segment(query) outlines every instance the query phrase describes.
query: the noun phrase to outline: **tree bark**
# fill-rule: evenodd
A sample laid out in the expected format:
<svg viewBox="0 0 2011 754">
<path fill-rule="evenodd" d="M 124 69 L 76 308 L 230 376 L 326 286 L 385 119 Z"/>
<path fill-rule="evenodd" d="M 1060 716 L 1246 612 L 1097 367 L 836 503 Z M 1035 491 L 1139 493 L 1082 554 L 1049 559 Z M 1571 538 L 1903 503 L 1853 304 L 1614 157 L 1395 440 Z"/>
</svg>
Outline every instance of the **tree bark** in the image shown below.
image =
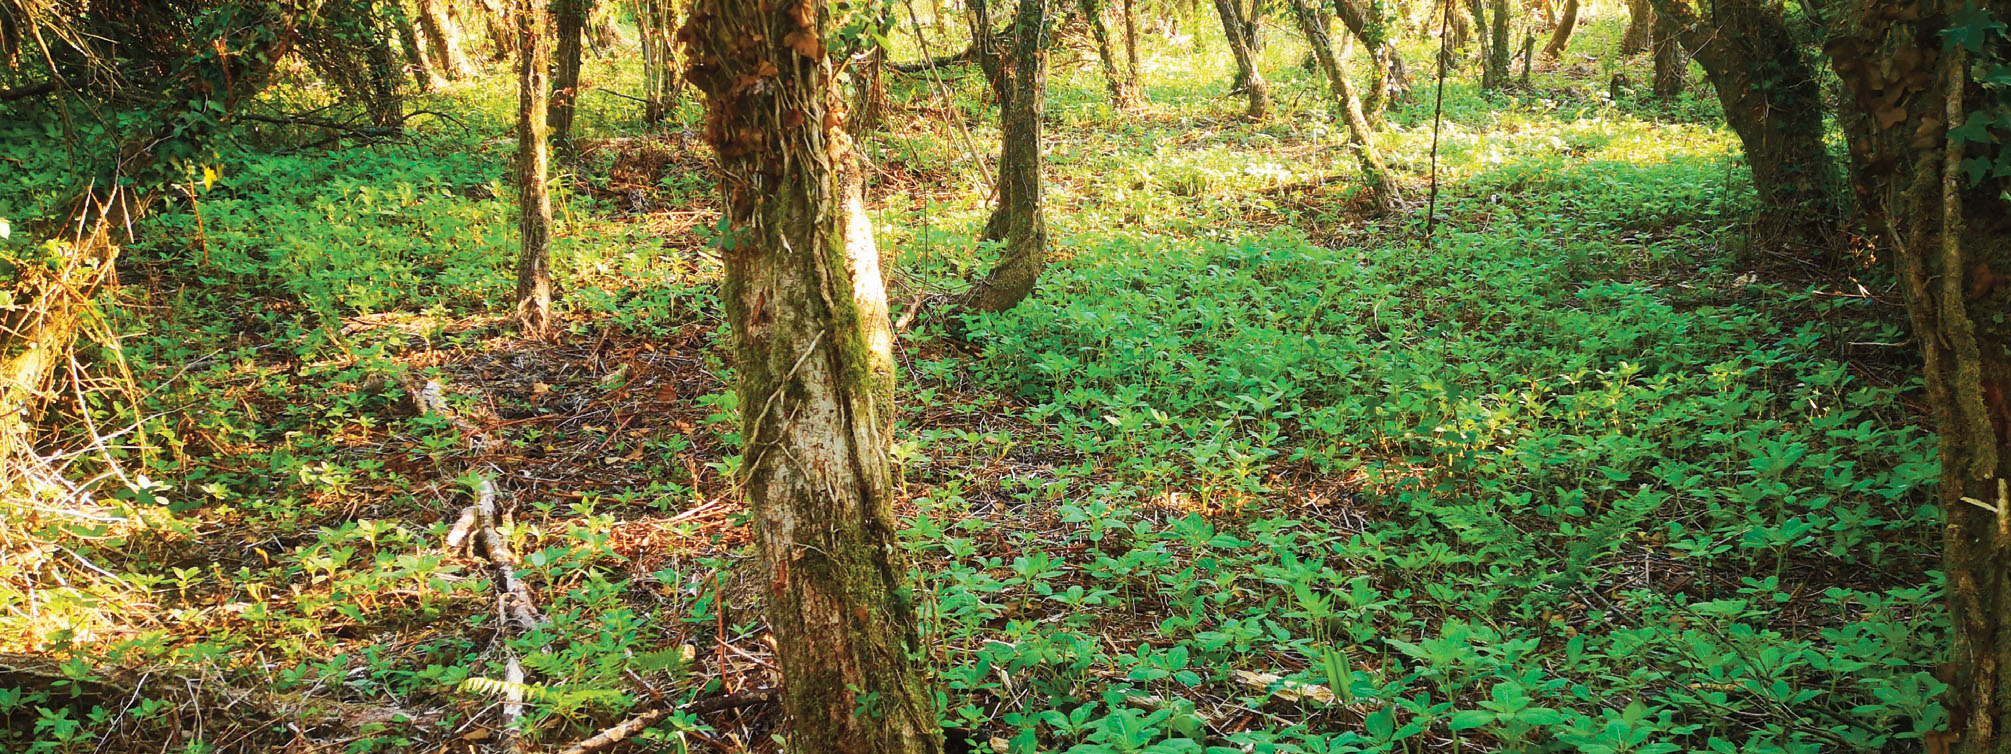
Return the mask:
<svg viewBox="0 0 2011 754">
<path fill-rule="evenodd" d="M 1268 85 L 1258 66 L 1253 48 L 1249 43 L 1249 35 L 1245 33 L 1246 23 L 1236 0 L 1213 0 L 1237 66 L 1237 78 L 1248 99 L 1248 106 L 1244 117 L 1253 120 L 1262 120 L 1268 117 L 1272 104 Z"/>
<path fill-rule="evenodd" d="M 1648 48 L 1654 13 L 1649 0 L 1628 0 L 1629 22 L 1619 43 L 1618 52 L 1621 56 L 1631 56 Z"/>
<path fill-rule="evenodd" d="M 1373 147 L 1371 130 L 1362 112 L 1360 100 L 1342 68 L 1327 30 L 1327 23 L 1307 0 L 1292 0 L 1294 14 L 1309 43 L 1318 64 L 1328 79 L 1335 101 L 1335 110 L 1348 125 L 1350 150 L 1355 154 L 1362 167 L 1372 203 L 1378 213 L 1388 213 L 1397 206 L 1395 186 L 1386 167 Z"/>
<path fill-rule="evenodd" d="M 1650 44 L 1653 60 L 1653 92 L 1657 97 L 1672 98 L 1682 93 L 1687 86 L 1688 59 L 1677 36 L 1677 28 L 1674 20 L 1663 14 L 1653 13 Z"/>
<path fill-rule="evenodd" d="M 1488 53 L 1483 65 L 1483 90 L 1499 90 L 1507 87 L 1510 79 L 1511 44 L 1510 37 L 1510 3 L 1506 0 L 1491 0 L 1493 23 L 1489 28 L 1490 38 Z"/>
<path fill-rule="evenodd" d="M 1390 35 L 1390 14 L 1384 0 L 1371 0 L 1358 4 L 1358 0 L 1333 0 L 1335 15 L 1369 54 L 1371 79 L 1363 103 L 1364 115 L 1372 125 L 1382 123 L 1387 109 L 1391 103 L 1409 90 L 1403 63 Z"/>
<path fill-rule="evenodd" d="M 1925 748 L 1967 754 L 2001 754 L 2011 750 L 2011 545 L 2011 399 L 2011 198 L 2011 179 L 1988 167 L 2003 154 L 1995 136 L 2011 106 L 1977 81 L 1988 71 L 2001 76 L 2011 40 L 1976 27 L 1983 21 L 2011 22 L 2011 1 L 1932 0 L 1901 14 L 1874 2 L 1841 2 L 1828 20 L 1827 55 L 1846 92 L 1841 117 L 1851 154 L 1851 179 L 1869 233 L 1895 268 L 1923 359 L 1924 384 L 1938 424 L 1941 462 L 1939 493 L 1945 522 L 1943 573 L 1951 630 L 1947 671 L 1949 731 Z M 1967 45 L 1941 34 L 1957 24 L 1968 28 Z"/>
<path fill-rule="evenodd" d="M 1125 51 L 1128 64 L 1127 77 L 1130 89 L 1142 104 L 1144 98 L 1141 82 L 1142 73 L 1138 47 L 1138 12 L 1135 0 L 1123 0 L 1123 7 L 1125 27 Z"/>
<path fill-rule="evenodd" d="M 583 46 L 589 0 L 553 0 L 553 18 L 557 43 L 556 51 L 557 63 L 550 96 L 548 121 L 552 142 L 561 153 L 570 154 L 573 150 L 571 132 L 575 115 L 582 61 Z"/>
<path fill-rule="evenodd" d="M 1715 0 L 1710 18 L 1700 17 L 1686 0 L 1652 0 L 1657 15 L 1669 17 L 1684 48 L 1701 64 L 1716 91 L 1730 126 L 1741 139 L 1761 205 L 1754 229 L 1756 242 L 1819 246 L 1827 254 L 1834 242 L 1838 214 L 1834 163 L 1822 142 L 1824 110 L 1820 85 L 1804 53 L 1788 29 L 1780 7 L 1769 0 Z"/>
<path fill-rule="evenodd" d="M 987 5 L 984 0 L 971 0 L 974 35 L 982 35 L 974 44 L 1000 103 L 1001 147 L 997 181 L 999 201 L 979 237 L 985 241 L 1002 241 L 1004 245 L 999 262 L 964 295 L 963 306 L 976 312 L 1008 311 L 1029 296 L 1048 262 L 1042 179 L 1044 170 L 1041 152 L 1047 69 L 1046 36 L 1050 10 L 1048 0 L 1021 0 L 1013 23 L 1010 56 L 991 32 Z"/>
<path fill-rule="evenodd" d="M 462 80 L 472 75 L 471 66 L 461 48 L 458 30 L 447 10 L 446 0 L 418 0 L 418 21 L 431 53 L 431 57 L 448 80 Z"/>
<path fill-rule="evenodd" d="M 760 574 L 781 671 L 789 751 L 805 754 L 934 754 L 942 750 L 915 614 L 890 504 L 893 493 L 888 457 L 891 332 L 855 173 L 856 156 L 842 123 L 842 92 L 825 42 L 833 24 L 827 3 L 780 6 L 753 0 L 698 0 L 684 33 L 691 80 L 707 95 L 706 136 L 718 155 L 726 228 L 720 249 L 726 275 L 721 297 L 731 322 L 746 455 L 741 482 L 753 513 Z"/>
<path fill-rule="evenodd" d="M 636 7 L 641 50 L 643 55 L 643 80 L 644 122 L 651 125 L 659 123 L 676 110 L 676 95 L 675 50 L 671 39 L 676 20 L 672 0 L 637 0 Z"/>
<path fill-rule="evenodd" d="M 1542 52 L 1544 59 L 1559 60 L 1566 50 L 1577 24 L 1580 10 L 1580 0 L 1565 0 L 1559 21 L 1548 43 Z"/>
<path fill-rule="evenodd" d="M 397 92 L 400 76 L 396 56 L 391 45 L 391 30 L 384 28 L 386 24 L 396 20 L 396 16 L 379 11 L 363 22 L 370 33 L 365 50 L 366 71 L 365 80 L 365 110 L 374 126 L 389 128 L 401 126 L 403 120 L 403 103 Z"/>
<path fill-rule="evenodd" d="M 847 129 L 855 141 L 867 132 L 878 126 L 883 118 L 887 100 L 884 77 L 887 53 L 885 47 L 874 43 L 863 59 L 857 63 L 853 72 L 854 84 L 853 101 L 846 115 Z"/>
<path fill-rule="evenodd" d="M 1114 44 L 1104 16 L 1104 7 L 1101 0 L 1078 0 L 1078 5 L 1088 24 L 1093 38 L 1106 84 L 1114 105 L 1120 109 L 1133 109 L 1139 105 L 1137 93 L 1133 87 L 1133 79 L 1121 71 Z"/>
<path fill-rule="evenodd" d="M 519 107 L 516 176 L 519 193 L 520 254 L 518 258 L 515 317 L 526 334 L 543 334 L 551 325 L 552 281 L 550 269 L 551 204 L 547 186 L 549 152 L 547 128 L 548 110 L 547 98 L 550 58 L 545 35 L 547 20 L 542 0 L 520 0 L 516 10 L 518 58 Z"/>
<path fill-rule="evenodd" d="M 415 21 L 405 15 L 402 9 L 394 6 L 394 16 L 392 20 L 396 27 L 402 49 L 416 88 L 422 92 L 437 91 L 445 86 L 446 82 L 433 62 L 426 46 L 421 40 Z"/>
</svg>

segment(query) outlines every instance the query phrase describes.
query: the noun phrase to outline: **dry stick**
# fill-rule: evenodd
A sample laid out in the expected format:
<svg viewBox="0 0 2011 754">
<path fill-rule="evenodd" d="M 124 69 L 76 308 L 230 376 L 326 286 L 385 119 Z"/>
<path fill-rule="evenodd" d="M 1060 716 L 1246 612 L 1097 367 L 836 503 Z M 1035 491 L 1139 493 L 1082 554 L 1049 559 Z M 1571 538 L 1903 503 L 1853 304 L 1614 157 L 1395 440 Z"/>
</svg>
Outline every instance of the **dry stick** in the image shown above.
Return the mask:
<svg viewBox="0 0 2011 754">
<path fill-rule="evenodd" d="M 483 473 L 475 488 L 476 502 L 464 509 L 445 539 L 446 548 L 452 550 L 466 543 L 479 549 L 494 571 L 493 582 L 497 590 L 497 609 L 506 634 L 531 635 L 542 627 L 543 620 L 528 589 L 513 568 L 516 561 L 497 525 L 500 518 L 496 501 L 498 491 L 491 476 Z M 399 375 L 400 380 L 421 412 L 441 416 L 466 435 L 472 448 L 480 449 L 488 444 L 486 436 L 476 427 L 452 412 L 445 400 L 443 387 L 434 380 L 421 384 L 409 375 Z M 519 659 L 505 638 L 504 647 L 506 654 L 504 718 L 510 750 L 520 752 L 525 749 L 515 723 L 523 716 L 526 674 Z"/>
<path fill-rule="evenodd" d="M 656 725 L 677 711 L 696 714 L 770 703 L 778 697 L 780 690 L 771 686 L 746 692 L 702 699 L 675 709 L 670 708 L 650 710 L 605 730 L 564 750 L 561 754 L 585 754 L 612 746 Z"/>
<path fill-rule="evenodd" d="M 1438 160 L 1444 87 L 1447 67 L 1447 21 L 1452 11 L 1452 2 L 1446 2 L 1441 17 L 1440 37 L 1441 47 L 1438 57 L 1438 77 L 1434 109 L 1434 124 L 1430 160 L 1430 184 L 1427 220 L 1424 230 L 1424 240 L 1429 246 L 1436 223 L 1436 204 L 1439 190 L 1438 173 Z"/>
</svg>

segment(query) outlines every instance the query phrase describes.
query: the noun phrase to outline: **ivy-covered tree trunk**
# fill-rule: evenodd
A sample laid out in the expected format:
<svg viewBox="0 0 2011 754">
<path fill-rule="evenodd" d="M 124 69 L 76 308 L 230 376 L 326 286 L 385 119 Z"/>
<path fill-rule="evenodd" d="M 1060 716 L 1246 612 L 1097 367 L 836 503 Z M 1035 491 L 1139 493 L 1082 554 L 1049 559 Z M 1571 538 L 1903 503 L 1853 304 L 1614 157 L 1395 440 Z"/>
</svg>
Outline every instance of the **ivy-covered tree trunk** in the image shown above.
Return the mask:
<svg viewBox="0 0 2011 754">
<path fill-rule="evenodd" d="M 2011 91 L 1981 82 L 2011 77 L 2011 39 L 2003 30 L 2011 20 L 2011 0 L 1923 0 L 1902 6 L 1854 0 L 1829 13 L 1827 54 L 1846 92 L 1842 121 L 1851 153 L 1851 178 L 1869 234 L 1893 264 L 1923 357 L 1923 381 L 1938 424 L 1942 468 L 1939 491 L 1945 522 L 1943 571 L 1951 629 L 1948 681 L 1949 734 L 1925 748 L 1967 754 L 2005 754 L 2011 747 L 2011 557 L 2011 283 L 2011 125 Z"/>
<path fill-rule="evenodd" d="M 556 41 L 556 63 L 550 96 L 548 121 L 552 143 L 563 153 L 572 153 L 571 134 L 575 113 L 582 62 L 584 35 L 590 0 L 554 0 L 552 7 Z"/>
<path fill-rule="evenodd" d="M 1580 0 L 1565 0 L 1560 19 L 1553 32 L 1550 40 L 1541 53 L 1546 59 L 1559 60 L 1566 50 L 1577 25 L 1580 11 Z"/>
<path fill-rule="evenodd" d="M 542 333 L 551 325 L 552 283 L 550 268 L 551 205 L 547 185 L 549 154 L 547 127 L 548 112 L 547 99 L 550 58 L 545 36 L 546 12 L 541 0 L 520 0 L 516 10 L 518 57 L 519 113 L 517 125 L 518 144 L 515 176 L 519 193 L 520 254 L 518 259 L 515 316 L 525 333 Z"/>
<path fill-rule="evenodd" d="M 1255 51 L 1249 42 L 1251 35 L 1245 34 L 1246 24 L 1236 0 L 1213 0 L 1237 66 L 1237 78 L 1248 100 L 1245 117 L 1252 120 L 1261 120 L 1267 118 L 1272 107 L 1268 83 L 1263 76 L 1255 58 Z"/>
<path fill-rule="evenodd" d="M 1761 205 L 1754 230 L 1757 243 L 1816 246 L 1821 255 L 1832 253 L 1838 212 L 1834 163 L 1823 144 L 1823 105 L 1820 85 L 1801 46 L 1790 33 L 1778 0 L 1715 0 L 1709 17 L 1700 16 L 1687 0 L 1652 0 L 1656 14 L 1672 20 L 1683 47 L 1702 65 L 1716 92 L 1730 126 L 1741 140 Z"/>
<path fill-rule="evenodd" d="M 1121 109 L 1130 109 L 1139 105 L 1138 96 L 1133 86 L 1134 80 L 1121 71 L 1116 52 L 1104 15 L 1104 7 L 1101 0 L 1078 0 L 1079 7 L 1088 24 L 1096 47 L 1100 65 L 1114 105 Z"/>
<path fill-rule="evenodd" d="M 446 0 L 418 0 L 418 22 L 434 60 L 445 77 L 451 80 L 462 80 L 472 75 L 472 69 L 461 47 L 459 31 L 448 11 Z"/>
<path fill-rule="evenodd" d="M 718 154 L 726 230 L 720 247 L 726 275 L 721 296 L 731 324 L 745 443 L 741 486 L 752 509 L 759 568 L 781 671 L 788 751 L 804 754 L 934 754 L 942 749 L 911 593 L 890 507 L 894 491 L 889 467 L 891 331 L 854 167 L 857 158 L 844 126 L 838 65 L 825 43 L 834 32 L 828 4 L 805 2 L 781 5 L 753 0 L 698 0 L 684 31 L 690 79 L 707 97 L 706 137 Z"/>
<path fill-rule="evenodd" d="M 1045 219 L 1042 182 L 1044 170 L 1041 153 L 1047 73 L 1047 42 L 1050 8 L 1048 0 L 1020 0 L 1011 28 L 1010 51 L 991 30 L 987 4 L 982 0 L 971 0 L 974 45 L 1000 104 L 1001 144 L 997 183 L 999 199 L 979 238 L 1004 243 L 1000 259 L 987 275 L 976 282 L 964 298 L 963 305 L 976 312 L 1008 311 L 1029 296 L 1048 263 L 1048 235 Z"/>
<path fill-rule="evenodd" d="M 1386 213 L 1394 209 L 1397 202 L 1395 184 L 1373 145 L 1371 129 L 1362 112 L 1360 100 L 1340 63 L 1327 29 L 1327 19 L 1322 17 L 1310 0 L 1292 0 L 1294 14 L 1307 39 L 1319 66 L 1327 78 L 1335 100 L 1334 108 L 1348 126 L 1350 149 L 1360 162 L 1373 206 L 1380 212 Z"/>
</svg>

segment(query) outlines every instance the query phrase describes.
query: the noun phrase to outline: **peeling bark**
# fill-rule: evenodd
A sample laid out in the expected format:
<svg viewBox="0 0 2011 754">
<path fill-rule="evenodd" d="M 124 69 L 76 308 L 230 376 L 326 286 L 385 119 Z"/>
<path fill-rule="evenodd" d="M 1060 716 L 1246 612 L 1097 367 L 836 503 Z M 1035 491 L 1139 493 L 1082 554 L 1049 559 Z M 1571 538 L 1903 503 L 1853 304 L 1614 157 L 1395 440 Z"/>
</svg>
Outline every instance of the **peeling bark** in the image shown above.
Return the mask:
<svg viewBox="0 0 2011 754">
<path fill-rule="evenodd" d="M 789 751 L 807 754 L 934 754 L 942 749 L 916 618 L 890 505 L 893 492 L 887 449 L 892 341 L 869 226 L 863 213 L 852 141 L 845 130 L 838 66 L 825 47 L 832 23 L 828 4 L 803 2 L 779 7 L 754 0 L 698 0 L 681 35 L 690 62 L 686 75 L 707 97 L 706 137 L 718 155 L 726 229 L 720 248 L 726 276 L 721 297 L 732 326 L 745 447 L 741 484 L 752 510 L 761 581 L 767 589 L 766 611 L 781 667 Z"/>
</svg>

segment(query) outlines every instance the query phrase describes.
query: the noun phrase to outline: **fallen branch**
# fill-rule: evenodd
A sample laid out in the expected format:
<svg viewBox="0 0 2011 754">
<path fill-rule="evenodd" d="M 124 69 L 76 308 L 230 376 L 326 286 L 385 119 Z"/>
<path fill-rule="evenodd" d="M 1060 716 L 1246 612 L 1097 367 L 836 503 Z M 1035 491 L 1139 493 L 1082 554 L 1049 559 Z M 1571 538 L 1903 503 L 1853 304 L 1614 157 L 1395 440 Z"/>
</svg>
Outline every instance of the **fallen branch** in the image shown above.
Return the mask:
<svg viewBox="0 0 2011 754">
<path fill-rule="evenodd" d="M 66 663 L 44 655 L 0 652 L 0 688 L 59 690 L 61 696 L 77 695 L 105 700 L 108 705 L 120 700 L 144 697 L 167 700 L 183 696 L 212 711 L 244 706 L 255 720 L 248 728 L 264 729 L 279 722 L 309 728 L 331 728 L 347 731 L 360 731 L 366 726 L 418 720 L 423 716 L 398 708 L 313 698 L 301 694 L 247 691 L 152 669 L 143 670 L 101 663 L 93 666 L 89 675 L 77 678 Z"/>
<path fill-rule="evenodd" d="M 660 723 L 676 712 L 699 714 L 770 703 L 779 699 L 779 688 L 767 687 L 750 691 L 697 700 L 678 708 L 661 708 L 648 711 L 607 729 L 564 750 L 561 754 L 584 754 L 606 748 L 636 735 Z"/>
</svg>

